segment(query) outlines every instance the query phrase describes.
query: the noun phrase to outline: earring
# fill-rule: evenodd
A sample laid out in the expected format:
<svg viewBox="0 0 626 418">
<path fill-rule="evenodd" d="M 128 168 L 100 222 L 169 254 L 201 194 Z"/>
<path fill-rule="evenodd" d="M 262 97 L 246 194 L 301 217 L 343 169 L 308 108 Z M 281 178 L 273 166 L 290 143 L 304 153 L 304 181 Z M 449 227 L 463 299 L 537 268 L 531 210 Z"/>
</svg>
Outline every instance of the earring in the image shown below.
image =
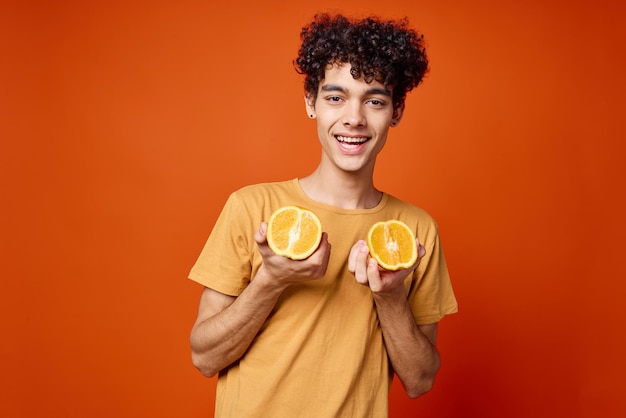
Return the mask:
<svg viewBox="0 0 626 418">
<path fill-rule="evenodd" d="M 396 121 L 392 121 L 391 124 L 391 126 L 396 126 L 397 124 L 397 122 Z"/>
<path fill-rule="evenodd" d="M 310 119 L 311 118 L 314 118 L 314 114 L 309 114 Z"/>
</svg>

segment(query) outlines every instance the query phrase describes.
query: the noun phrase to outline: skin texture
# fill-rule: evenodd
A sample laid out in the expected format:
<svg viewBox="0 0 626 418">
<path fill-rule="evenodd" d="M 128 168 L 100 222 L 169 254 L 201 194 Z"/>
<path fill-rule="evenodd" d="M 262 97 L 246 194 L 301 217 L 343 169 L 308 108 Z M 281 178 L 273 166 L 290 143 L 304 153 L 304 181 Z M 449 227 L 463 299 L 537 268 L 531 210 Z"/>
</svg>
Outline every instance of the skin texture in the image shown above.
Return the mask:
<svg viewBox="0 0 626 418">
<path fill-rule="evenodd" d="M 383 194 L 373 186 L 373 175 L 376 158 L 385 145 L 389 128 L 400 121 L 403 109 L 401 105 L 394 107 L 392 99 L 393 89 L 375 80 L 368 83 L 362 78 L 352 78 L 349 64 L 327 65 L 324 79 L 320 82 L 317 94 L 304 96 L 307 115 L 316 119 L 318 136 L 322 150 L 319 165 L 313 173 L 300 180 L 301 187 L 314 200 L 341 208 L 352 209 L 375 207 Z M 316 253 L 304 260 L 296 261 L 275 255 L 267 245 L 266 234 L 267 224 L 263 221 L 254 237 L 264 262 L 249 286 L 236 298 L 206 288 L 201 297 L 197 319 L 191 333 L 192 361 L 205 376 L 213 376 L 239 358 L 247 349 L 272 310 L 282 292 L 294 283 L 320 279 L 325 273 L 331 249 L 325 232 Z M 371 290 L 391 364 L 410 397 L 416 397 L 430 390 L 439 367 L 439 357 L 436 347 L 437 324 L 417 326 L 406 298 L 403 282 L 417 266 L 425 253 L 424 247 L 417 242 L 419 250 L 418 260 L 411 268 L 393 272 L 381 269 L 369 255 L 365 241 L 361 240 L 354 244 L 349 255 L 348 265 L 357 282 Z M 349 146 L 344 142 L 359 142 Z"/>
</svg>

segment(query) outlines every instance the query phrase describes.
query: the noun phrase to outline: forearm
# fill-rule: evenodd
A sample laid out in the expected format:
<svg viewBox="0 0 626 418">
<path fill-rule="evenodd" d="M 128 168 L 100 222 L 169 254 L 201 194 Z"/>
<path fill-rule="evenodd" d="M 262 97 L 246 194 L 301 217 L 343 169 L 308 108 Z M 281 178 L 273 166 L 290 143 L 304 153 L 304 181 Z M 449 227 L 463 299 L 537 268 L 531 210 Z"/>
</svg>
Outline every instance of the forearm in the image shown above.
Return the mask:
<svg viewBox="0 0 626 418">
<path fill-rule="evenodd" d="M 193 364 L 206 376 L 212 376 L 239 359 L 246 351 L 276 304 L 283 288 L 271 284 L 264 275 L 261 269 L 257 275 L 240 295 L 227 307 L 215 315 L 196 323 L 193 328 L 190 338 Z"/>
<path fill-rule="evenodd" d="M 436 324 L 429 327 L 429 337 L 416 324 L 404 292 L 402 290 L 393 294 L 379 295 L 373 294 L 387 352 L 395 372 L 403 384 L 407 393 L 411 398 L 415 398 L 429 391 L 432 387 L 435 376 L 439 369 L 440 361 L 438 352 L 435 345 L 436 333 Z"/>
</svg>

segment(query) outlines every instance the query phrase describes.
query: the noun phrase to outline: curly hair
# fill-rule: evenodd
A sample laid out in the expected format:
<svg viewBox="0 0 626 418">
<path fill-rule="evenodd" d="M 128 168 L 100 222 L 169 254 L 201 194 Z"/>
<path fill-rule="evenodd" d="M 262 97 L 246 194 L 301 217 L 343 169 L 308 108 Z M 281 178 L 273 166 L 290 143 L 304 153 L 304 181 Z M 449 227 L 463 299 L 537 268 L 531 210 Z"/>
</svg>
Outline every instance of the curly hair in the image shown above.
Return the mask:
<svg viewBox="0 0 626 418">
<path fill-rule="evenodd" d="M 383 21 L 376 17 L 368 17 L 361 20 L 351 20 L 341 14 L 333 16 L 325 13 L 315 15 L 313 22 L 302 28 L 300 36 L 302 43 L 297 57 L 293 63 L 297 73 L 305 75 L 304 88 L 306 93 L 316 98 L 319 84 L 324 78 L 327 65 L 346 63 L 351 65 L 351 74 L 356 79 L 362 77 L 368 84 L 374 80 L 393 88 L 393 103 L 395 108 L 403 104 L 407 93 L 419 85 L 428 70 L 428 61 L 422 35 L 409 28 L 407 18 L 396 21 L 391 20 Z"/>
</svg>

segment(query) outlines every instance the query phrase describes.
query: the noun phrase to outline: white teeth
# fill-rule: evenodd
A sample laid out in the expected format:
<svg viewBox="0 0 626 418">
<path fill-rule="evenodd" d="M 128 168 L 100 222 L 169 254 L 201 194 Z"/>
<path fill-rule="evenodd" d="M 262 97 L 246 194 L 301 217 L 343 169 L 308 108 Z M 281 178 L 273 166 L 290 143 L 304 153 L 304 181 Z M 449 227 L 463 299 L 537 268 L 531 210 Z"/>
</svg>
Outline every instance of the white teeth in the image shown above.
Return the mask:
<svg viewBox="0 0 626 418">
<path fill-rule="evenodd" d="M 336 138 L 339 142 L 343 143 L 352 144 L 360 144 L 364 143 L 369 139 L 363 137 L 357 138 L 338 136 L 336 136 Z"/>
</svg>

